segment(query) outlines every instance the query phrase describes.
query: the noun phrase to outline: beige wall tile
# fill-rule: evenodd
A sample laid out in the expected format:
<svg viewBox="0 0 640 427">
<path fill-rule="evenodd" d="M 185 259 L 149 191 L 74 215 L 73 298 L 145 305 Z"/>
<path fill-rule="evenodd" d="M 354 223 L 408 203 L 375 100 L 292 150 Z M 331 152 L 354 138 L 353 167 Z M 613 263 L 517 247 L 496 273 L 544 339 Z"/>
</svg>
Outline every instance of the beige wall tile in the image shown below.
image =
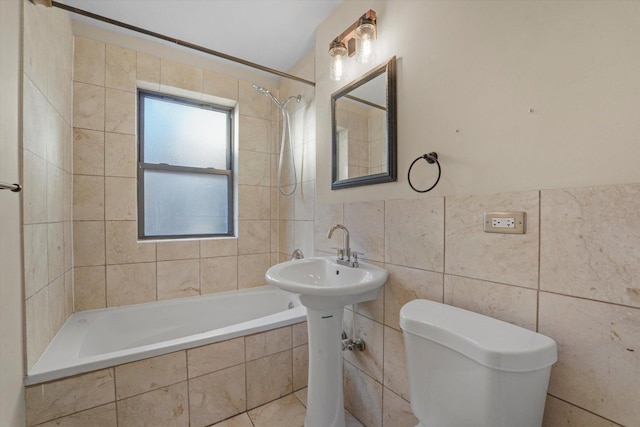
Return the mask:
<svg viewBox="0 0 640 427">
<path fill-rule="evenodd" d="M 104 127 L 107 132 L 113 132 L 134 135 L 136 132 L 136 93 L 107 88 L 105 96 L 105 125 Z"/>
<path fill-rule="evenodd" d="M 295 220 L 295 196 L 284 196 L 278 192 L 276 193 L 277 199 L 277 215 L 280 220 Z M 288 193 L 294 190 L 292 186 L 284 186 L 282 190 Z"/>
<path fill-rule="evenodd" d="M 26 300 L 25 305 L 26 331 L 26 348 L 27 368 L 30 369 L 37 361 L 48 345 L 51 333 L 49 321 L 48 286 L 42 289 Z"/>
<path fill-rule="evenodd" d="M 189 427 L 189 402 L 187 381 L 167 387 L 165 387 L 117 402 L 118 421 L 118 425 L 123 425 L 135 427 L 158 426 L 164 426 Z"/>
<path fill-rule="evenodd" d="M 107 306 L 110 307 L 147 302 L 156 301 L 156 263 L 150 263 L 110 265 L 106 267 L 107 299 Z"/>
<path fill-rule="evenodd" d="M 529 289 L 466 278 L 445 274 L 444 283 L 444 303 L 508 322 L 532 330 L 536 331 L 537 303 L 537 291 Z"/>
<path fill-rule="evenodd" d="M 275 136 L 272 127 L 274 125 L 271 120 L 258 118 L 245 115 L 240 115 L 239 120 L 240 133 L 239 134 L 239 147 L 241 150 L 268 153 L 272 152 L 273 139 Z"/>
<path fill-rule="evenodd" d="M 112 402 L 115 396 L 113 370 L 105 369 L 52 382 L 25 388 L 25 393 L 27 420 L 27 425 L 33 425 L 101 405 Z"/>
<path fill-rule="evenodd" d="M 105 89 L 104 87 L 75 82 L 74 84 L 73 109 L 74 113 L 73 122 L 74 127 L 102 131 L 105 129 Z"/>
<path fill-rule="evenodd" d="M 535 191 L 528 192 L 506 193 L 487 196 L 454 196 L 446 198 L 446 229 L 445 272 L 452 274 L 532 288 L 538 288 L 539 193 Z M 483 213 L 493 211 L 526 211 L 526 235 L 485 233 L 483 229 Z"/>
<path fill-rule="evenodd" d="M 48 231 L 47 224 L 24 225 L 24 269 L 25 291 L 25 298 L 29 298 L 48 284 L 48 258 L 47 235 Z"/>
<path fill-rule="evenodd" d="M 382 427 L 382 385 L 349 363 L 344 361 L 344 382 L 345 408 L 359 419 L 362 423 L 368 427 Z"/>
<path fill-rule="evenodd" d="M 245 346 L 244 337 L 233 339 L 196 348 L 187 350 L 188 368 L 189 378 L 194 378 L 206 374 L 241 364 L 245 363 Z"/>
<path fill-rule="evenodd" d="M 332 253 L 336 252 L 332 247 L 340 247 L 342 246 L 338 241 L 338 244 L 331 239 L 327 239 L 327 234 L 330 228 L 336 224 L 341 224 L 344 222 L 343 211 L 343 204 L 316 204 L 315 212 L 314 233 L 314 245 L 316 250 L 319 250 Z"/>
<path fill-rule="evenodd" d="M 276 399 L 292 392 L 292 351 L 288 350 L 283 352 L 255 360 L 246 363 L 247 387 L 247 408 L 252 409 L 272 400 Z"/>
<path fill-rule="evenodd" d="M 191 421 L 191 426 L 196 427 L 208 426 L 247 410 L 245 391 L 245 370 L 243 364 L 225 369 L 189 380 L 189 406 Z"/>
<path fill-rule="evenodd" d="M 111 133 L 107 132 L 105 135 L 104 156 L 104 174 L 107 176 L 136 177 L 137 169 L 137 148 L 135 136 L 116 133 Z"/>
<path fill-rule="evenodd" d="M 23 104 L 22 108 L 23 116 L 30 118 L 23 121 L 22 129 L 23 131 L 23 148 L 27 150 L 41 158 L 45 159 L 47 154 L 47 148 L 50 137 L 48 130 L 48 103 L 46 98 L 30 78 L 25 77 L 23 83 Z"/>
<path fill-rule="evenodd" d="M 79 267 L 84 266 L 101 265 L 105 265 L 105 226 L 103 221 L 73 221 L 73 238 L 74 260 L 74 265 Z"/>
<path fill-rule="evenodd" d="M 45 20 L 35 4 L 30 4 L 22 10 L 24 10 L 24 56 L 23 60 L 24 72 L 27 75 L 46 93 L 48 88 L 48 67 L 52 60 L 52 51 L 49 38 L 46 31 L 47 26 Z"/>
<path fill-rule="evenodd" d="M 104 191 L 105 203 L 105 220 L 134 221 L 137 219 L 137 178 L 105 177 L 104 182 L 105 187 Z"/>
<path fill-rule="evenodd" d="M 138 243 L 137 238 L 137 226 L 136 221 L 105 221 L 106 245 L 106 258 L 107 264 L 113 264 L 143 262 L 150 262 L 156 260 L 156 244 L 149 242 Z"/>
<path fill-rule="evenodd" d="M 105 156 L 104 133 L 85 129 L 74 128 L 73 155 L 73 170 L 75 174 L 84 175 L 104 175 L 105 169 Z"/>
<path fill-rule="evenodd" d="M 270 181 L 270 169 L 269 154 L 251 151 L 239 150 L 239 160 L 238 181 L 240 185 L 266 186 Z"/>
<path fill-rule="evenodd" d="M 246 349 L 246 355 L 247 361 L 253 360 L 284 351 L 292 348 L 292 331 L 291 327 L 285 327 L 251 335 L 245 337 Z"/>
<path fill-rule="evenodd" d="M 117 421 L 116 404 L 114 402 L 100 406 L 80 412 L 39 425 L 38 427 L 85 427 L 91 425 L 103 427 L 117 427 Z"/>
<path fill-rule="evenodd" d="M 64 150 L 66 141 L 65 138 L 67 136 L 66 129 L 68 125 L 63 118 L 53 106 L 54 105 L 49 104 L 47 110 L 47 131 L 50 135 L 47 147 L 47 161 L 58 168 L 62 169 L 64 166 Z"/>
<path fill-rule="evenodd" d="M 47 254 L 48 276 L 48 281 L 50 282 L 59 277 L 65 272 L 63 246 L 64 248 L 64 226 L 62 222 L 58 222 L 56 223 L 51 223 L 47 224 Z M 39 262 L 43 262 L 42 258 Z"/>
<path fill-rule="evenodd" d="M 150 83 L 160 84 L 160 58 L 156 56 L 140 52 L 136 52 L 137 58 L 136 76 L 137 80 Z"/>
<path fill-rule="evenodd" d="M 198 68 L 187 65 L 162 58 L 161 61 L 161 85 L 197 92 L 202 92 L 203 84 L 203 70 Z"/>
<path fill-rule="evenodd" d="M 160 388 L 188 380 L 187 379 L 187 372 L 186 351 L 181 351 L 117 366 L 115 368 L 116 398 L 119 400 Z"/>
<path fill-rule="evenodd" d="M 384 386 L 404 399 L 409 400 L 409 388 L 406 367 L 406 361 L 403 337 L 403 333 L 388 327 L 384 327 Z"/>
<path fill-rule="evenodd" d="M 237 238 L 226 238 L 224 239 L 212 239 L 200 240 L 200 254 L 201 258 L 206 258 L 228 256 L 237 255 Z"/>
<path fill-rule="evenodd" d="M 624 307 L 611 304 L 540 292 L 539 332 L 554 339 L 558 345 L 558 361 L 552 369 L 549 387 L 549 393 L 559 398 L 623 425 L 633 425 L 640 417 L 640 408 L 637 404 L 640 399 L 640 359 L 638 355 L 638 343 L 640 343 L 640 331 L 637 326 L 640 322 L 640 309 Z"/>
<path fill-rule="evenodd" d="M 375 261 L 384 262 L 384 206 L 385 202 L 380 201 L 374 202 L 347 203 L 344 207 L 344 225 L 349 229 L 350 235 L 350 245 L 352 250 L 365 253 L 359 258 Z M 341 232 L 337 231 L 332 238 L 335 247 L 343 247 Z"/>
<path fill-rule="evenodd" d="M 307 386 L 308 381 L 309 363 L 309 354 L 308 345 L 304 345 L 293 348 L 292 352 L 293 358 L 293 390 L 299 390 Z"/>
<path fill-rule="evenodd" d="M 95 266 L 91 267 L 74 267 L 74 291 L 75 310 L 80 311 L 106 307 L 106 273 L 105 266 Z"/>
<path fill-rule="evenodd" d="M 420 422 L 413 414 L 409 403 L 385 387 L 383 390 L 383 427 L 414 427 Z"/>
<path fill-rule="evenodd" d="M 108 44 L 106 46 L 106 64 L 105 87 L 134 92 L 136 91 L 136 52 L 132 50 Z"/>
<path fill-rule="evenodd" d="M 102 176 L 74 175 L 73 180 L 73 216 L 76 221 L 97 221 L 104 220 L 105 216 L 105 178 Z"/>
<path fill-rule="evenodd" d="M 435 271 L 444 271 L 444 198 L 437 198 L 406 200 L 391 200 L 385 202 L 385 262 L 393 264 Z"/>
<path fill-rule="evenodd" d="M 308 342 L 308 326 L 306 321 L 293 325 L 292 326 L 292 345 L 295 347 L 309 343 Z"/>
<path fill-rule="evenodd" d="M 313 241 L 314 237 L 314 226 L 313 221 L 294 221 L 294 248 L 301 249 L 306 256 L 312 256 L 314 253 L 314 245 Z"/>
<path fill-rule="evenodd" d="M 199 267 L 199 260 L 194 259 L 192 260 L 162 261 L 157 263 L 157 284 L 158 300 L 178 298 L 200 295 L 200 285 L 199 280 L 200 276 Z"/>
<path fill-rule="evenodd" d="M 106 51 L 104 43 L 80 37 L 74 37 L 74 62 L 73 73 L 75 81 L 85 83 L 102 86 L 105 82 L 105 53 Z"/>
<path fill-rule="evenodd" d="M 558 399 L 552 396 L 548 396 L 546 401 L 545 412 L 542 427 L 560 427 L 564 426 L 568 427 L 577 426 L 602 427 L 614 427 L 618 425 L 585 410 Z"/>
<path fill-rule="evenodd" d="M 64 200 L 63 196 L 64 190 L 64 172 L 58 168 L 49 163 L 47 166 L 47 194 L 46 198 L 47 208 L 47 221 L 51 222 L 64 221 Z"/>
<path fill-rule="evenodd" d="M 270 219 L 271 212 L 270 199 L 270 187 L 256 186 L 240 185 L 238 188 L 238 196 L 239 200 L 238 219 L 241 220 L 265 220 Z"/>
<path fill-rule="evenodd" d="M 638 260 L 640 239 L 640 184 L 581 188 L 577 189 L 543 191 L 541 195 L 541 217 L 542 227 L 541 235 L 540 288 L 549 291 L 640 307 L 640 286 L 637 280 L 640 275 L 640 264 Z"/>
<path fill-rule="evenodd" d="M 356 313 L 355 316 L 348 309 L 345 313 L 345 322 L 352 324 L 355 330 L 351 330 L 351 324 L 349 327 L 348 336 L 352 339 L 360 338 L 364 341 L 366 346 L 364 351 L 344 351 L 344 359 L 376 380 L 381 383 L 383 379 L 383 325 Z"/>
<path fill-rule="evenodd" d="M 23 156 L 23 223 L 28 224 L 47 222 L 47 164 L 45 160 L 27 151 L 23 151 Z"/>
<path fill-rule="evenodd" d="M 270 403 L 250 411 L 248 413 L 255 426 L 264 427 L 302 426 L 305 420 L 306 410 L 304 406 L 293 394 L 281 398 Z"/>
<path fill-rule="evenodd" d="M 203 93 L 222 98 L 232 100 L 238 100 L 238 80 L 236 77 L 218 73 L 208 70 L 204 70 L 203 75 Z"/>
<path fill-rule="evenodd" d="M 48 287 L 48 302 L 47 300 L 49 316 L 49 334 L 48 341 L 52 340 L 53 338 L 63 325 L 67 318 L 66 316 L 65 303 L 65 288 L 64 275 L 51 282 Z"/>
<path fill-rule="evenodd" d="M 244 115 L 271 120 L 272 118 L 272 100 L 267 96 L 259 93 L 252 88 L 252 83 L 244 80 L 239 80 L 239 110 L 242 115 Z M 272 91 L 273 93 L 277 94 L 277 92 Z"/>
<path fill-rule="evenodd" d="M 399 322 L 399 318 L 400 310 L 404 304 L 415 299 L 426 299 L 441 302 L 443 301 L 443 274 L 404 267 L 395 266 L 390 264 L 385 264 L 385 268 L 389 271 L 389 278 L 385 286 L 385 305 L 384 324 L 400 331 Z"/>
<path fill-rule="evenodd" d="M 264 275 L 270 266 L 270 255 L 268 254 L 244 255 L 238 256 L 238 289 L 260 286 L 266 284 Z"/>
<path fill-rule="evenodd" d="M 238 254 L 242 255 L 266 253 L 270 252 L 271 244 L 270 238 L 271 238 L 270 220 L 240 220 L 238 223 Z"/>
<path fill-rule="evenodd" d="M 236 256 L 228 257 L 206 258 L 200 259 L 200 271 L 201 295 L 238 289 L 238 260 Z"/>
<path fill-rule="evenodd" d="M 175 241 L 157 242 L 157 261 L 163 261 L 199 258 L 200 246 L 199 242 L 195 240 L 191 241 Z"/>
</svg>

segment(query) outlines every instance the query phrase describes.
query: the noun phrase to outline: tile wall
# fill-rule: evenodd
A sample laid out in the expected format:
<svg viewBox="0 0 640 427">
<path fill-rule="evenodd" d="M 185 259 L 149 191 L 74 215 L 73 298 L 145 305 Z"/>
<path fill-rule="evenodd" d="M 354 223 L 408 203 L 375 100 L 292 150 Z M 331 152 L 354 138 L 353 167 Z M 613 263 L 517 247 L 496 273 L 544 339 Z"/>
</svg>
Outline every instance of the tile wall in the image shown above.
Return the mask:
<svg viewBox="0 0 640 427">
<path fill-rule="evenodd" d="M 24 11 L 23 97 L 22 128 L 23 142 L 22 147 L 24 250 L 24 294 L 26 309 L 26 351 L 28 368 L 33 365 L 73 310 L 72 273 L 72 102 L 73 43 L 70 19 L 67 13 L 54 9 L 47 9 L 25 1 L 23 5 Z"/>
<path fill-rule="evenodd" d="M 56 425 L 77 426 L 96 425 L 105 426 L 208 426 L 254 408 L 306 387 L 307 364 L 306 360 L 307 338 L 306 321 L 295 325 L 139 361 L 26 388 L 27 414 L 27 426 L 52 426 Z"/>
<path fill-rule="evenodd" d="M 316 205 L 316 254 L 333 253 L 325 231 L 334 223 L 343 222 L 350 229 L 352 249 L 366 253 L 365 258 L 388 269 L 391 277 L 376 301 L 356 305 L 355 310 L 345 310 L 345 330 L 366 340 L 368 350 L 363 353 L 345 353 L 345 407 L 368 427 L 413 427 L 417 422 L 410 410 L 402 335 L 398 321 L 400 307 L 412 299 L 425 298 L 471 310 L 546 334 L 557 341 L 559 362 L 552 369 L 544 426 L 640 426 L 640 308 L 640 216 L 640 184 L 559 190 L 530 191 L 480 196 L 459 196 L 322 205 Z M 488 234 L 482 231 L 483 211 L 524 210 L 527 214 L 527 232 L 523 235 Z"/>
<path fill-rule="evenodd" d="M 264 285 L 264 272 L 276 259 L 278 240 L 273 229 L 277 224 L 277 201 L 274 170 L 276 162 L 275 145 L 279 115 L 271 99 L 252 89 L 251 82 L 117 46 L 83 38 L 75 37 L 73 189 L 75 309 L 82 310 L 183 297 Z M 152 90 L 238 106 L 238 238 L 193 240 L 170 242 L 137 242 L 136 171 L 136 89 L 140 86 Z"/>
</svg>

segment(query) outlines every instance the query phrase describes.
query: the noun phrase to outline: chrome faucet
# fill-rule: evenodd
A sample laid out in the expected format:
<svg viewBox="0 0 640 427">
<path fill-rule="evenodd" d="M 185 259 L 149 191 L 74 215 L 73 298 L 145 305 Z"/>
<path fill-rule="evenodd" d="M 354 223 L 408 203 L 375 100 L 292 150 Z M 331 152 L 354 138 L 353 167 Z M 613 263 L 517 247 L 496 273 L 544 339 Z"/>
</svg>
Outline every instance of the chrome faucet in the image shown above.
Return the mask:
<svg viewBox="0 0 640 427">
<path fill-rule="evenodd" d="M 342 230 L 344 232 L 343 241 L 343 248 L 335 248 L 338 250 L 337 255 L 337 262 L 342 265 L 345 265 L 351 267 L 358 267 L 358 263 L 357 256 L 360 254 L 357 252 L 352 252 L 350 246 L 350 242 L 349 231 L 344 225 L 340 224 L 336 224 L 330 228 L 327 237 L 330 239 L 333 233 L 338 229 Z M 351 259 L 352 255 L 354 256 L 353 261 Z"/>
</svg>

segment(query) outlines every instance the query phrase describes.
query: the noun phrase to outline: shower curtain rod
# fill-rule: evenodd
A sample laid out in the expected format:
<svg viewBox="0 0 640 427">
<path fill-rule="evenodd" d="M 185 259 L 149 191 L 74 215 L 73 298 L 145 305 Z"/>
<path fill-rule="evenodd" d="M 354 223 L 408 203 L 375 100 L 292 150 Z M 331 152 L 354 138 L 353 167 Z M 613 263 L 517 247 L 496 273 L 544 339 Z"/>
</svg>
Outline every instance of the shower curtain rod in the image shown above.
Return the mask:
<svg viewBox="0 0 640 427">
<path fill-rule="evenodd" d="M 133 31 L 166 41 L 230 61 L 256 69 L 300 82 L 308 85 L 315 86 L 314 82 L 299 77 L 268 67 L 236 57 L 195 44 L 161 34 L 96 14 L 55 1 L 39 0 L 31 0 L 32 3 L 37 3 L 55 7 L 80 15 Z"/>
</svg>

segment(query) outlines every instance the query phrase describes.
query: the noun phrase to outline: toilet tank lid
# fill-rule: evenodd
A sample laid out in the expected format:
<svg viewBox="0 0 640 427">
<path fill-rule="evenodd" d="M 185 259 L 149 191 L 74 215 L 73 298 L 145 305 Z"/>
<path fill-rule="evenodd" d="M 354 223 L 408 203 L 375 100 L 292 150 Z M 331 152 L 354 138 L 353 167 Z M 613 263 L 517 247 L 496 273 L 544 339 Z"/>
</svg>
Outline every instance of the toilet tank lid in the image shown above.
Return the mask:
<svg viewBox="0 0 640 427">
<path fill-rule="evenodd" d="M 488 367 L 503 371 L 520 372 L 535 371 L 549 366 L 557 362 L 557 349 L 555 341 L 548 337 L 530 330 L 496 319 L 455 307 L 427 300 L 413 300 L 403 306 L 400 312 L 400 326 L 405 333 L 410 333 L 438 343 L 454 350 Z"/>
</svg>

